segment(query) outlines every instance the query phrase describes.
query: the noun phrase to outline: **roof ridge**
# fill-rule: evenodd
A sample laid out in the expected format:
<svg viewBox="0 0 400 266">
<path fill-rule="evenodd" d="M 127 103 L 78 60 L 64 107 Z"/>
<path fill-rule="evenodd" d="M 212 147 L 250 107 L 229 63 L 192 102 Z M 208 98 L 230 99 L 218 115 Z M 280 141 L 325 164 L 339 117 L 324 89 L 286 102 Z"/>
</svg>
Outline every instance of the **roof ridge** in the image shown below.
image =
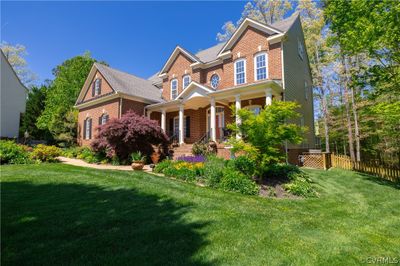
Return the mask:
<svg viewBox="0 0 400 266">
<path fill-rule="evenodd" d="M 102 66 L 100 67 L 105 67 L 113 71 L 119 72 L 120 73 L 129 75 L 136 78 L 140 79 L 144 81 L 150 81 L 146 79 L 130 73 L 114 68 L 111 67 L 100 63 L 99 62 L 95 62 L 95 64 Z"/>
</svg>

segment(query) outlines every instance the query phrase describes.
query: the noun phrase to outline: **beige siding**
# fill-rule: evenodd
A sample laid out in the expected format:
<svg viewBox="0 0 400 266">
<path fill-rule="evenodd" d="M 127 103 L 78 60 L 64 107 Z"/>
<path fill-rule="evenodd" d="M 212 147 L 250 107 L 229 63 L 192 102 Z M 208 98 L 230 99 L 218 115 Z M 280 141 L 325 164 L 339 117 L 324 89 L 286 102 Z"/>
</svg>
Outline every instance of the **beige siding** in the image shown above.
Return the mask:
<svg viewBox="0 0 400 266">
<path fill-rule="evenodd" d="M 285 99 L 288 101 L 297 101 L 301 106 L 299 110 L 304 120 L 304 125 L 308 127 L 308 131 L 304 145 L 304 147 L 308 147 L 313 148 L 315 145 L 314 122 L 312 88 L 311 90 L 312 81 L 308 59 L 305 49 L 304 37 L 300 20 L 298 18 L 287 34 L 287 38 L 283 44 L 284 54 L 284 69 L 285 91 Z M 298 53 L 298 39 L 303 43 L 304 51 L 303 61 L 300 57 Z M 309 95 L 307 100 L 305 96 L 306 91 L 305 86 L 306 81 L 308 85 L 307 94 Z M 300 118 L 296 122 L 300 124 Z M 295 148 L 294 146 L 289 148 Z"/>
</svg>

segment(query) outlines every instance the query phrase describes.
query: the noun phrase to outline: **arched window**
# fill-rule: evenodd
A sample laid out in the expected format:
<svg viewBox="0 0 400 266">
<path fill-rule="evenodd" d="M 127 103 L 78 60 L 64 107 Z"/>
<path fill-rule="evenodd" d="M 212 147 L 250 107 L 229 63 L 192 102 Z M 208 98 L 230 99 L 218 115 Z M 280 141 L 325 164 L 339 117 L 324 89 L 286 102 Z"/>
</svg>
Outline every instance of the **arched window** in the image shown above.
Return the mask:
<svg viewBox="0 0 400 266">
<path fill-rule="evenodd" d="M 109 119 L 109 115 L 106 113 L 102 114 L 99 118 L 99 125 L 103 125 L 107 123 Z"/>
<path fill-rule="evenodd" d="M 264 51 L 264 53 L 260 53 L 255 56 L 254 59 L 254 77 L 256 81 L 260 80 L 267 79 L 268 76 L 267 71 L 267 55 Z"/>
<path fill-rule="evenodd" d="M 92 92 L 92 96 L 96 96 L 101 94 L 101 79 L 99 78 L 97 78 L 94 83 L 93 86 Z"/>
<path fill-rule="evenodd" d="M 171 98 L 172 100 L 176 98 L 178 95 L 178 83 L 177 79 L 173 79 L 172 81 L 171 79 Z"/>
<path fill-rule="evenodd" d="M 184 89 L 190 84 L 191 80 L 191 79 L 190 75 L 185 75 L 183 78 L 183 89 Z"/>
<path fill-rule="evenodd" d="M 235 80 L 235 85 L 238 85 L 246 83 L 246 60 L 244 59 L 240 59 L 236 61 L 234 66 Z"/>
<path fill-rule="evenodd" d="M 84 124 L 84 139 L 91 139 L 92 133 L 92 119 L 89 117 L 85 119 Z"/>
<path fill-rule="evenodd" d="M 213 74 L 210 79 L 210 83 L 212 88 L 217 89 L 219 85 L 220 81 L 220 76 L 219 78 L 218 74 Z"/>
</svg>

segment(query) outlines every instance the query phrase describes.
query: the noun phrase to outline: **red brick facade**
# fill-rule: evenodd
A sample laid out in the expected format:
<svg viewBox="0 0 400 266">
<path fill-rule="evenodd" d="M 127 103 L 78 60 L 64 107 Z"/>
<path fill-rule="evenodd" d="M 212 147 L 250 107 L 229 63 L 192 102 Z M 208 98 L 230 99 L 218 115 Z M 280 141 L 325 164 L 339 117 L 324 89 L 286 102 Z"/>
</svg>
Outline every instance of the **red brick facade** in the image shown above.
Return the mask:
<svg viewBox="0 0 400 266">
<path fill-rule="evenodd" d="M 114 91 L 110 85 L 106 80 L 101 74 L 99 71 L 96 71 L 96 73 L 91 81 L 89 86 L 86 91 L 83 101 L 84 102 L 89 100 L 93 100 L 95 99 L 114 92 Z M 96 79 L 100 79 L 101 80 L 100 89 L 101 87 L 100 93 L 101 94 L 92 96 L 92 90 Z"/>
</svg>

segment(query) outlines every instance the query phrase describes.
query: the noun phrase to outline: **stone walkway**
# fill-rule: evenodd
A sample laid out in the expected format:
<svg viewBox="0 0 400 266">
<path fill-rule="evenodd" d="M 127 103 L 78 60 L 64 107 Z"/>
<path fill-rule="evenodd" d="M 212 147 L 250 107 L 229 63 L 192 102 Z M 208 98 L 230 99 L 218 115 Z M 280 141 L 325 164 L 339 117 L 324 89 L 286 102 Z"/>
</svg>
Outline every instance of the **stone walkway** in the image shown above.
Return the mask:
<svg viewBox="0 0 400 266">
<path fill-rule="evenodd" d="M 106 164 L 94 164 L 88 163 L 82 160 L 78 159 L 63 157 L 58 157 L 61 163 L 76 166 L 86 167 L 90 168 L 106 170 L 117 170 L 128 171 L 132 171 L 134 170 L 130 167 L 132 166 L 120 165 L 121 166 Z M 145 165 L 143 169 L 144 172 L 152 173 L 152 169 L 148 166 L 150 165 Z"/>
</svg>

